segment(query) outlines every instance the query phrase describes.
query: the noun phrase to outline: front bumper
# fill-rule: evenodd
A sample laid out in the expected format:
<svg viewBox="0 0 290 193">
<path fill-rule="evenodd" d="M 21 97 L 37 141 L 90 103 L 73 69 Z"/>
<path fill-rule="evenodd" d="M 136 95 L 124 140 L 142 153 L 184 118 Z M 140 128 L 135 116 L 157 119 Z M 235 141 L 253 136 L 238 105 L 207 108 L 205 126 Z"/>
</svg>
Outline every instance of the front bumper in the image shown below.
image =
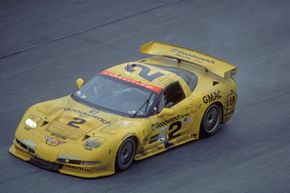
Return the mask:
<svg viewBox="0 0 290 193">
<path fill-rule="evenodd" d="M 23 144 L 19 143 L 19 141 L 14 140 L 13 144 L 10 146 L 9 151 L 11 154 L 25 161 L 27 161 L 39 167 L 50 170 L 69 175 L 86 178 L 94 178 L 98 177 L 111 175 L 114 174 L 114 170 L 110 170 L 107 166 L 102 163 L 90 166 L 91 165 L 84 165 L 68 163 L 64 163 L 54 162 L 48 161 L 42 158 L 38 155 L 31 149 Z"/>
</svg>

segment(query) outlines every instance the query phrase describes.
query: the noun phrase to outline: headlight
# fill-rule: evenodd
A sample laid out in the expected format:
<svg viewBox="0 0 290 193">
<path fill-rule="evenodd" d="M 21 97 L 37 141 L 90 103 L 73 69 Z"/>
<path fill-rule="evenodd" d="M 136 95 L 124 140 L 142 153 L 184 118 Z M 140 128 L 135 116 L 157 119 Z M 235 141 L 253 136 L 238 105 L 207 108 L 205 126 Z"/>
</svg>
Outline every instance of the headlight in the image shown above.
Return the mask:
<svg viewBox="0 0 290 193">
<path fill-rule="evenodd" d="M 36 129 L 37 125 L 36 121 L 33 120 L 29 118 L 27 120 L 26 118 L 25 125 L 27 126 L 34 129 L 35 127 Z"/>
<path fill-rule="evenodd" d="M 96 139 L 92 140 L 91 141 L 90 139 L 85 142 L 85 147 L 90 148 L 88 149 L 94 148 L 98 148 L 100 146 L 100 142 L 97 140 Z"/>
<path fill-rule="evenodd" d="M 91 138 L 90 140 L 90 138 L 85 141 L 84 145 L 86 149 L 90 149 L 90 150 L 94 148 L 98 148 L 104 141 L 104 139 L 102 138 L 97 137 L 99 138 Z"/>
</svg>

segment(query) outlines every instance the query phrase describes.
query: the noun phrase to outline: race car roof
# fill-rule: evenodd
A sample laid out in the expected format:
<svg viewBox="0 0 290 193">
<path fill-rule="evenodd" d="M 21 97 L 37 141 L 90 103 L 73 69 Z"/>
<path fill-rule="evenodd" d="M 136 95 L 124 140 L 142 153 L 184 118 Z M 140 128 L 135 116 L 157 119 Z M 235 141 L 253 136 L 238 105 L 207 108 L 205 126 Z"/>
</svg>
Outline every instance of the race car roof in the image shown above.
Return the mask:
<svg viewBox="0 0 290 193">
<path fill-rule="evenodd" d="M 101 74 L 109 76 L 120 79 L 120 80 L 129 82 L 133 84 L 136 84 L 142 87 L 144 87 L 159 93 L 163 89 L 171 83 L 181 79 L 178 75 L 173 72 L 168 70 L 168 69 L 142 63 L 136 62 L 129 62 L 131 63 L 126 63 L 120 64 L 105 70 L 101 72 Z"/>
</svg>

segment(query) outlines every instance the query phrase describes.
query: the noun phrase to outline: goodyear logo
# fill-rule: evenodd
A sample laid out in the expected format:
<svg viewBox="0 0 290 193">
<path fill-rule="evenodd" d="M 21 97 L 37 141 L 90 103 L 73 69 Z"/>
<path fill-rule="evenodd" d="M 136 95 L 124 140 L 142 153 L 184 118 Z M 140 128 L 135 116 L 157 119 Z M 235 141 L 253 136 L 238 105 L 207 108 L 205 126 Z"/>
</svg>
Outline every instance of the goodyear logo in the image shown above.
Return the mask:
<svg viewBox="0 0 290 193">
<path fill-rule="evenodd" d="M 93 118 L 105 124 L 106 124 L 110 125 L 111 123 L 110 121 L 106 120 L 103 118 L 97 115 L 99 112 L 95 110 L 92 110 L 88 112 L 86 112 L 76 109 L 68 107 L 64 108 L 64 111 L 68 112 L 72 112 L 77 114 L 82 117 L 86 117 Z"/>
<path fill-rule="evenodd" d="M 198 55 L 196 55 L 190 52 L 185 52 L 185 51 L 174 48 L 173 48 L 169 51 L 172 52 L 176 55 L 182 58 L 190 60 L 193 58 L 199 60 L 203 61 L 204 62 L 210 63 L 211 64 L 215 64 L 215 61 L 211 59 L 205 58 Z"/>
</svg>

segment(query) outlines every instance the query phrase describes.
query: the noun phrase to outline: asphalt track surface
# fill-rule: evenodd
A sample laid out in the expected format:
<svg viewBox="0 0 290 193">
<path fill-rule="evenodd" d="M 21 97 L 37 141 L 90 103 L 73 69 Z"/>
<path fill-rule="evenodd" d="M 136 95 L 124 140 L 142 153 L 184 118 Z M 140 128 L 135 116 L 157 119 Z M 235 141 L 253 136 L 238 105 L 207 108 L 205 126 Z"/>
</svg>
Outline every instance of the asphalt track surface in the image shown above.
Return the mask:
<svg viewBox="0 0 290 193">
<path fill-rule="evenodd" d="M 94 192 L 121 193 L 163 193 L 167 192 L 182 193 L 192 192 L 197 193 L 240 193 L 244 192 L 277 193 L 290 192 L 290 66 L 289 58 L 290 48 L 290 1 L 276 1 L 204 0 L 200 1 L 156 0 L 85 1 L 73 0 L 1 0 L 0 5 L 0 134 L 0 192 L 55 193 L 90 193 Z M 74 92 L 75 88 L 74 82 L 77 77 L 88 79 L 94 76 L 98 71 L 122 62 L 135 60 L 145 57 L 138 53 L 139 45 L 149 40 L 158 40 L 196 49 L 227 60 L 235 64 L 240 68 L 236 77 L 239 98 L 236 112 L 232 120 L 222 127 L 218 133 L 211 138 L 190 143 L 154 157 L 133 164 L 129 170 L 110 177 L 89 180 L 64 175 L 41 169 L 12 157 L 8 152 L 17 125 L 26 108 L 35 103 L 49 99 L 56 98 Z"/>
</svg>

